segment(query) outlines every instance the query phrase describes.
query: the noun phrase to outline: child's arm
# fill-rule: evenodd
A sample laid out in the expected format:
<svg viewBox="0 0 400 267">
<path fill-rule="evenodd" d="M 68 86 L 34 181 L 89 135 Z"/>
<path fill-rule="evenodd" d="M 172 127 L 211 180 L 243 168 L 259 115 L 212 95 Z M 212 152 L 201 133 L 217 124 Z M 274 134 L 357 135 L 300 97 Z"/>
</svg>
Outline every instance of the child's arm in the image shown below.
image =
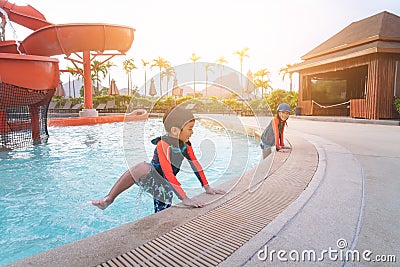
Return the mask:
<svg viewBox="0 0 400 267">
<path fill-rule="evenodd" d="M 183 200 L 186 196 L 186 194 L 182 188 L 181 185 L 174 174 L 172 168 L 171 163 L 167 157 L 169 148 L 170 145 L 164 141 L 160 140 L 157 144 L 157 151 L 161 167 L 162 170 L 166 178 L 171 185 L 175 191 L 179 199 Z"/>
<path fill-rule="evenodd" d="M 279 133 L 279 129 L 278 126 L 279 122 L 278 118 L 273 118 L 272 122 L 272 126 L 274 133 L 275 141 L 276 151 L 279 151 L 281 148 L 281 142 Z M 283 134 L 282 137 L 283 139 Z"/>
<path fill-rule="evenodd" d="M 279 143 L 281 148 L 285 147 L 284 142 L 284 133 L 285 125 L 283 125 L 282 130 L 281 136 L 280 134 L 279 137 Z"/>
<path fill-rule="evenodd" d="M 203 170 L 201 165 L 197 159 L 195 155 L 191 145 L 189 144 L 187 144 L 187 148 L 188 158 L 187 158 L 192 169 L 199 180 L 202 186 L 204 187 L 208 185 L 208 182 L 206 178 Z"/>
<path fill-rule="evenodd" d="M 221 189 L 211 188 L 211 187 L 208 183 L 201 165 L 197 159 L 191 146 L 192 145 L 187 144 L 188 159 L 190 164 L 194 172 L 198 178 L 205 190 L 208 194 L 223 194 L 227 193 L 225 191 Z"/>
<path fill-rule="evenodd" d="M 284 141 L 284 135 L 285 125 L 283 125 L 282 132 L 282 134 L 280 136 L 280 149 L 291 149 L 291 147 L 289 146 L 285 146 Z"/>
<path fill-rule="evenodd" d="M 182 204 L 187 206 L 200 207 L 204 207 L 204 204 L 202 202 L 192 198 L 188 198 L 181 185 L 174 174 L 171 166 L 171 162 L 169 161 L 167 156 L 168 154 L 169 144 L 163 141 L 159 141 L 157 144 L 157 150 L 160 163 L 160 164 L 165 176 L 175 191 L 179 199 L 182 200 Z"/>
</svg>

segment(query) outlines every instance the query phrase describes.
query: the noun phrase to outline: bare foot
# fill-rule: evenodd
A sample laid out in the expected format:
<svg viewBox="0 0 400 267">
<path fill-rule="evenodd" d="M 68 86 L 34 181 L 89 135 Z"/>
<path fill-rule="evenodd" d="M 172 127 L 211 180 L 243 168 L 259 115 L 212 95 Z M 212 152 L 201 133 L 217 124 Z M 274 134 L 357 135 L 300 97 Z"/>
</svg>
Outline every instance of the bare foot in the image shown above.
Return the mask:
<svg viewBox="0 0 400 267">
<path fill-rule="evenodd" d="M 107 208 L 112 202 L 113 201 L 110 201 L 108 197 L 106 197 L 100 200 L 93 200 L 91 201 L 92 205 L 93 205 L 103 210 Z"/>
</svg>

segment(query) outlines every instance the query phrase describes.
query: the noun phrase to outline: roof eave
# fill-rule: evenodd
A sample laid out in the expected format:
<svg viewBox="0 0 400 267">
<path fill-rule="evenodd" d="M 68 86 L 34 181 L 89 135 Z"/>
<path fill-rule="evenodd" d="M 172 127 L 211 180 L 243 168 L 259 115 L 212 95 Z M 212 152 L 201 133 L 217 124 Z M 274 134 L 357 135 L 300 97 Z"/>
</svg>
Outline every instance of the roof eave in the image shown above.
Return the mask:
<svg viewBox="0 0 400 267">
<path fill-rule="evenodd" d="M 384 52 L 382 51 L 378 51 L 381 50 L 376 47 L 371 47 L 373 48 L 370 48 L 355 52 L 342 56 L 334 57 L 313 62 L 307 63 L 307 61 L 302 62 L 292 66 L 288 68 L 288 72 L 297 72 L 301 70 L 319 66 L 344 60 L 357 57 L 375 53 L 380 52 Z M 398 53 L 400 53 L 400 49 L 398 49 Z"/>
<path fill-rule="evenodd" d="M 307 60 L 321 56 L 332 53 L 340 51 L 368 43 L 376 41 L 391 41 L 400 42 L 400 37 L 387 36 L 375 35 L 356 42 L 351 43 L 338 46 L 318 53 L 310 55 L 305 55 L 300 58 L 303 60 Z"/>
</svg>

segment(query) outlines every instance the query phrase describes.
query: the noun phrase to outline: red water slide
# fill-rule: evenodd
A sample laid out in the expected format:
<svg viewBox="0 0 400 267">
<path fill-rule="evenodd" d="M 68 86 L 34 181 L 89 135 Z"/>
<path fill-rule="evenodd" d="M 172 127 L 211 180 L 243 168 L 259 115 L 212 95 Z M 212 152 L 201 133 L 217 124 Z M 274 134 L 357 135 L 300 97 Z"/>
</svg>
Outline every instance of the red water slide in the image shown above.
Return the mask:
<svg viewBox="0 0 400 267">
<path fill-rule="evenodd" d="M 134 38 L 134 29 L 130 27 L 108 24 L 62 24 L 58 25 L 48 22 L 42 13 L 31 6 L 19 6 L 11 3 L 6 0 L 0 0 L 0 8 L 5 11 L 10 20 L 35 31 L 23 40 L 18 42 L 14 41 L 0 41 L 0 97 L 0 121 L 0 134 L 10 131 L 10 127 L 7 123 L 6 109 L 11 107 L 28 105 L 33 111 L 35 106 L 46 104 L 50 101 L 59 82 L 59 75 L 58 60 L 50 58 L 50 56 L 82 52 L 87 54 L 91 51 L 101 52 L 109 50 L 115 50 L 125 54 L 130 48 Z M 33 128 L 38 127 L 32 125 L 32 135 L 35 135 Z M 91 96 L 89 101 L 84 101 L 91 104 Z M 37 119 L 32 119 L 32 123 Z"/>
<path fill-rule="evenodd" d="M 53 24 L 48 22 L 44 16 L 37 10 L 33 7 L 29 5 L 25 6 L 19 6 L 15 4 L 11 3 L 6 0 L 0 0 L 0 6 L 7 14 L 10 20 L 32 30 L 36 30 L 41 28 Z"/>
<path fill-rule="evenodd" d="M 55 61 L 47 57 L 64 54 L 69 55 L 76 52 L 116 50 L 123 54 L 130 49 L 134 38 L 134 29 L 130 27 L 108 24 L 63 24 L 59 25 L 53 24 L 47 21 L 44 15 L 30 5 L 24 6 L 19 6 L 11 3 L 6 0 L 0 0 L 0 6 L 7 14 L 10 20 L 28 28 L 34 30 L 34 32 L 21 41 L 18 48 L 15 41 L 0 41 L 0 75 L 0 79 L 4 82 L 14 85 L 31 89 L 42 90 L 54 89 L 57 85 L 59 80 L 59 70 L 55 66 Z M 0 107 L 7 104 L 0 102 Z M 20 50 L 24 55 L 19 54 Z"/>
</svg>

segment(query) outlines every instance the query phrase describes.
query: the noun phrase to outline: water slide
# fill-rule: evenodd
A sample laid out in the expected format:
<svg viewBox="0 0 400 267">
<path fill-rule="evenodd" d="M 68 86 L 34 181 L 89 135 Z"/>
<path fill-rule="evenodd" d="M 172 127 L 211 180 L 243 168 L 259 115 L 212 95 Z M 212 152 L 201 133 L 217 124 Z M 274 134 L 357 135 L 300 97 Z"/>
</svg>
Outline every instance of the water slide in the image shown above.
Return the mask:
<svg viewBox="0 0 400 267">
<path fill-rule="evenodd" d="M 92 24 L 88 23 L 64 24 L 53 24 L 47 21 L 41 13 L 29 5 L 27 6 L 20 6 L 10 3 L 6 0 L 0 0 L 0 7 L 7 13 L 9 20 L 31 29 L 35 31 L 17 45 L 17 41 L 0 41 L 0 65 L 7 61 L 9 71 L 4 73 L 2 68 L 0 74 L 3 82 L 6 80 L 13 84 L 18 85 L 20 82 L 18 77 L 26 76 L 36 77 L 36 75 L 30 74 L 29 71 L 37 72 L 29 66 L 47 66 L 52 70 L 48 72 L 44 72 L 42 76 L 54 76 L 54 72 L 58 73 L 57 69 L 52 68 L 53 63 L 49 59 L 43 58 L 40 65 L 40 57 L 30 57 L 30 55 L 48 57 L 58 55 L 69 55 L 72 53 L 88 51 L 97 51 L 116 50 L 122 53 L 127 52 L 131 47 L 134 37 L 134 29 L 130 27 L 110 24 Z M 25 62 L 26 66 L 23 73 L 20 68 L 24 63 L 21 62 Z M 51 88 L 34 88 L 40 90 L 46 90 Z M 12 58 L 15 58 L 16 63 L 12 64 Z M 28 86 L 25 88 L 32 88 Z"/>
<path fill-rule="evenodd" d="M 43 104 L 47 105 L 52 97 L 59 82 L 59 75 L 58 60 L 50 57 L 57 55 L 68 55 L 72 53 L 94 51 L 102 52 L 112 50 L 124 53 L 130 49 L 134 38 L 134 29 L 126 26 L 107 24 L 76 23 L 72 24 L 54 24 L 47 21 L 43 14 L 31 6 L 19 6 L 4 0 L 0 0 L 0 22 L 6 23 L 15 22 L 34 31 L 22 41 L 14 40 L 0 40 L 0 97 L 0 131 L 0 135 L 10 131 L 10 127 L 7 123 L 7 108 L 27 105 L 31 108 Z M 32 125 L 32 136 L 36 135 L 33 128 L 38 127 Z"/>
</svg>

